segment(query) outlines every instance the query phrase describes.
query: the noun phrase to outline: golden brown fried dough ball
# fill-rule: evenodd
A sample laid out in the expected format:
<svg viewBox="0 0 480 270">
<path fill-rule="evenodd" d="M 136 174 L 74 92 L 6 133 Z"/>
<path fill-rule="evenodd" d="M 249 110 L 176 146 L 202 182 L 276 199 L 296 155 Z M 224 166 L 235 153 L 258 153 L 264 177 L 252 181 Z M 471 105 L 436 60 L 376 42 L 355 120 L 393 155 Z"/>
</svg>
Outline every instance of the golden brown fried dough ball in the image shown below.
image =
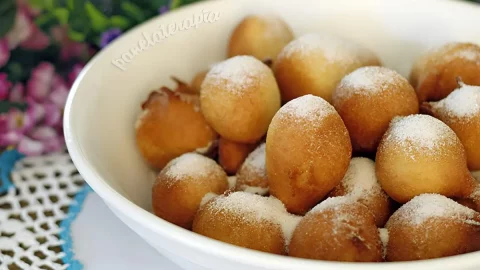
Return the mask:
<svg viewBox="0 0 480 270">
<path fill-rule="evenodd" d="M 335 261 L 358 262 L 377 262 L 382 261 L 383 248 L 379 233 L 375 224 L 375 220 L 372 214 L 365 205 L 357 202 L 349 197 L 335 197 L 326 200 L 312 209 L 299 223 L 294 231 L 289 247 L 289 256 L 313 259 Z"/>
<path fill-rule="evenodd" d="M 312 94 L 321 97 L 329 102 L 332 100 L 332 94 L 340 80 L 347 74 L 358 68 L 371 62 L 368 56 L 359 57 L 360 51 L 356 45 L 350 42 L 337 37 L 326 34 L 307 34 L 289 43 L 281 52 L 274 63 L 273 69 L 282 95 L 282 100 L 286 102 L 295 98 L 308 94 Z"/>
<path fill-rule="evenodd" d="M 162 88 L 151 93 L 147 100 L 142 105 L 143 110 L 138 117 L 135 125 L 136 133 L 136 143 L 144 159 L 153 167 L 157 169 L 162 169 L 170 160 L 183 154 L 198 149 L 208 152 L 208 148 L 212 146 L 217 136 L 215 132 L 208 124 L 200 111 L 199 99 L 198 95 L 192 95 L 179 92 L 174 92 L 166 88 Z"/>
<path fill-rule="evenodd" d="M 389 220 L 386 225 L 389 234 L 387 248 L 387 261 L 407 261 L 429 259 L 450 256 L 480 250 L 480 214 L 468 208 L 461 205 L 450 199 L 438 194 L 423 194 L 416 197 L 404 205 L 395 212 Z"/>
<path fill-rule="evenodd" d="M 239 55 L 250 55 L 262 61 L 269 59 L 274 60 L 286 44 L 287 45 L 294 37 L 292 31 L 288 25 L 280 18 L 272 15 L 252 15 L 245 18 L 235 29 L 230 39 L 228 47 L 228 57 L 231 57 Z"/>
<path fill-rule="evenodd" d="M 264 142 L 254 150 L 254 151 L 250 153 L 241 167 L 237 174 L 236 189 L 247 192 L 262 195 L 266 195 L 269 191 L 269 187 L 268 180 L 265 163 L 266 162 L 265 151 L 266 146 Z"/>
<path fill-rule="evenodd" d="M 436 193 L 451 197 L 465 197 L 472 192 L 473 184 L 473 179 L 467 168 L 465 151 L 460 141 L 453 131 L 445 124 L 439 120 L 427 115 L 414 115 L 405 117 L 397 117 L 393 119 L 388 130 L 383 137 L 376 155 L 376 174 L 382 187 L 389 196 L 400 203 L 404 203 L 416 196 L 423 193 Z"/>
<path fill-rule="evenodd" d="M 391 120 L 396 116 L 404 116 L 418 113 L 418 101 L 414 90 L 406 79 L 396 72 L 384 67 L 363 67 L 354 71 L 342 79 L 340 83 L 337 87 L 333 95 L 333 105 L 342 118 L 349 132 L 351 138 L 353 150 L 357 152 L 375 152 L 377 147 Z"/>
<path fill-rule="evenodd" d="M 202 235 L 221 241 L 239 246 L 261 251 L 277 254 L 286 254 L 286 246 L 296 225 L 300 218 L 287 213 L 286 209 L 280 201 L 273 197 L 266 197 L 244 192 L 235 192 L 228 194 L 219 196 L 211 199 L 199 209 L 193 224 L 193 231 Z"/>
<path fill-rule="evenodd" d="M 255 143 L 264 136 L 268 128 L 270 122 L 276 112 L 280 107 L 280 94 L 275 79 L 271 70 L 264 64 L 258 60 L 250 56 L 236 56 L 220 63 L 214 66 L 207 75 L 203 83 L 200 97 L 202 111 L 208 123 L 223 137 L 233 141 L 247 143 Z"/>
<path fill-rule="evenodd" d="M 200 94 L 201 86 L 205 77 L 208 72 L 208 70 L 204 70 L 196 74 L 192 80 L 190 84 L 190 88 L 194 94 Z"/>
<path fill-rule="evenodd" d="M 152 189 L 152 198 L 153 210 L 156 215 L 172 223 L 187 229 L 191 229 L 193 220 L 203 198 L 208 193 L 223 194 L 228 188 L 227 176 L 221 167 L 213 160 L 199 154 L 193 153 L 187 153 L 171 161 L 167 165 L 158 175 Z"/>
<path fill-rule="evenodd" d="M 430 101 L 437 101 L 444 98 L 457 88 L 457 77 L 460 77 L 465 83 L 475 85 L 480 85 L 480 57 L 480 46 L 469 43 L 450 43 L 438 48 L 434 49 L 428 52 L 417 60 L 412 69 L 410 76 L 410 81 L 416 90 L 418 96 L 419 102 Z"/>
<path fill-rule="evenodd" d="M 374 214 L 377 226 L 382 228 L 389 218 L 392 211 L 392 201 L 382 189 L 377 179 L 375 171 L 375 162 L 367 158 L 352 158 L 346 174 L 340 184 L 331 191 L 330 196 L 347 196 L 363 204 Z"/>
<path fill-rule="evenodd" d="M 465 148 L 467 156 L 467 161 L 469 169 L 475 171 L 480 169 L 480 86 L 471 86 L 461 83 L 460 87 L 445 98 L 438 102 L 423 103 L 422 108 L 427 110 L 435 117 L 447 124 L 454 131 L 461 141 Z"/>
<path fill-rule="evenodd" d="M 311 95 L 306 95 L 290 101 L 280 109 L 273 119 L 268 131 L 266 143 L 266 163 L 267 173 L 271 194 L 280 199 L 291 213 L 303 214 L 325 197 L 333 188 L 339 184 L 347 170 L 350 161 L 352 149 L 348 132 L 341 118 L 332 106 L 322 98 Z"/>
<path fill-rule="evenodd" d="M 219 140 L 219 144 L 218 148 L 219 154 L 219 163 L 225 170 L 229 174 L 236 174 L 238 170 L 241 166 L 247 157 L 250 152 L 255 149 L 255 144 L 248 144 L 231 141 L 225 138 L 221 137 Z"/>
</svg>

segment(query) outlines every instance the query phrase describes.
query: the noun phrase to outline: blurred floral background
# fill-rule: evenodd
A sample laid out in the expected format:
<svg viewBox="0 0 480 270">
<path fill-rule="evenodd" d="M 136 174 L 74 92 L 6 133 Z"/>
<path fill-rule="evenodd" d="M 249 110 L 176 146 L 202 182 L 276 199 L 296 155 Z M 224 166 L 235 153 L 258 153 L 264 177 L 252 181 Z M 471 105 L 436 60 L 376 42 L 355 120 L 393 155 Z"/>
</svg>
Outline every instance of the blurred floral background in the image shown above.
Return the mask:
<svg viewBox="0 0 480 270">
<path fill-rule="evenodd" d="M 199 0 L 23 0 L 0 0 L 0 150 L 15 149 L 26 155 L 38 155 L 64 150 L 64 143 L 62 121 L 63 111 L 69 90 L 78 74 L 93 55 L 130 28 L 144 21 L 178 7 Z"/>
<path fill-rule="evenodd" d="M 85 64 L 93 55 L 130 28 L 150 18 L 198 0 L 0 0 L 0 150 L 16 148 L 21 153 L 27 155 L 39 155 L 52 152 L 62 151 L 64 147 L 62 120 L 63 110 L 70 87 Z"/>
</svg>

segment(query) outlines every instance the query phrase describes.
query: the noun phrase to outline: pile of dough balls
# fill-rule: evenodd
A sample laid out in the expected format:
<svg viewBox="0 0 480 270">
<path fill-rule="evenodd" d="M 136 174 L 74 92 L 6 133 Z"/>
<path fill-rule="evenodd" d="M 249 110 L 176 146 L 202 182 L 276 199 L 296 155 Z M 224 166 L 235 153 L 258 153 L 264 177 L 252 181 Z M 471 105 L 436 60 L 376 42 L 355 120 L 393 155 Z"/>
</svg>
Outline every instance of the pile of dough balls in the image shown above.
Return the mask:
<svg viewBox="0 0 480 270">
<path fill-rule="evenodd" d="M 381 59 L 370 49 L 343 38 L 323 33 L 313 33 L 295 37 L 294 32 L 282 18 L 269 15 L 252 15 L 245 18 L 233 31 L 228 46 L 226 59 L 198 72 L 188 84 L 173 77 L 178 86 L 174 89 L 164 87 L 152 92 L 143 104 L 135 126 L 136 141 L 141 156 L 158 173 L 152 188 L 153 214 L 169 222 L 202 235 L 238 246 L 269 253 L 319 260 L 355 262 L 409 261 L 444 257 L 480 250 L 480 111 L 480 46 L 468 43 L 452 43 L 428 52 L 414 64 L 409 79 L 382 65 Z"/>
</svg>

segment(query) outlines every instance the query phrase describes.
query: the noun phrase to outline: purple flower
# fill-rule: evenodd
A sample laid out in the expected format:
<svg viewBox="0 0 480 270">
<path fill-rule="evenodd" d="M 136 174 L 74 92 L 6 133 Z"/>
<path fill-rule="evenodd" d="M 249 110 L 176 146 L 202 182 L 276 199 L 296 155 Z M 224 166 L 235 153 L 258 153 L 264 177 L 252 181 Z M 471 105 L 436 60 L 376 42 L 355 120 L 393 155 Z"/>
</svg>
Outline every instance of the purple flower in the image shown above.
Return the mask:
<svg viewBox="0 0 480 270">
<path fill-rule="evenodd" d="M 4 39 L 0 39 L 0 68 L 4 66 L 8 61 L 10 57 L 10 52 L 8 44 L 8 41 L 5 37 Z"/>
<path fill-rule="evenodd" d="M 31 76 L 27 83 L 27 95 L 31 97 L 40 102 L 44 101 L 48 95 L 51 91 L 52 83 L 54 78 L 55 72 L 54 68 L 52 64 L 47 62 L 41 62 L 37 67 L 32 70 Z"/>
<path fill-rule="evenodd" d="M 117 28 L 112 28 L 102 33 L 100 44 L 100 47 L 103 48 L 122 34 L 122 33 L 121 29 Z"/>
<path fill-rule="evenodd" d="M 160 15 L 165 13 L 169 11 L 169 5 L 165 5 L 161 6 L 158 10 L 158 12 Z"/>
<path fill-rule="evenodd" d="M 10 81 L 8 81 L 6 73 L 0 73 L 0 100 L 5 100 L 8 96 L 8 95 L 10 88 L 12 85 Z"/>
</svg>

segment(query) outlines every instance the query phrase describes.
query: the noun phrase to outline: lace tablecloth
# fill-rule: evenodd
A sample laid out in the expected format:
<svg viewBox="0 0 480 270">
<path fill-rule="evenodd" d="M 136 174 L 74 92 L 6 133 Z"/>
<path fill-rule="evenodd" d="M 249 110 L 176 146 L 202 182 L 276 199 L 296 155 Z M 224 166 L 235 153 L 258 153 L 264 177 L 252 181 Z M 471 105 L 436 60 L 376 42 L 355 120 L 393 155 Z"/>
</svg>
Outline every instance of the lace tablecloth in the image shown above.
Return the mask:
<svg viewBox="0 0 480 270">
<path fill-rule="evenodd" d="M 17 151 L 6 151 L 0 157 L 0 269 L 99 269 L 114 269 L 118 270 L 137 269 L 147 270 L 152 269 L 179 269 L 162 257 L 116 218 L 102 201 L 83 180 L 67 154 L 58 154 L 40 157 L 31 157 L 23 158 Z"/>
</svg>

